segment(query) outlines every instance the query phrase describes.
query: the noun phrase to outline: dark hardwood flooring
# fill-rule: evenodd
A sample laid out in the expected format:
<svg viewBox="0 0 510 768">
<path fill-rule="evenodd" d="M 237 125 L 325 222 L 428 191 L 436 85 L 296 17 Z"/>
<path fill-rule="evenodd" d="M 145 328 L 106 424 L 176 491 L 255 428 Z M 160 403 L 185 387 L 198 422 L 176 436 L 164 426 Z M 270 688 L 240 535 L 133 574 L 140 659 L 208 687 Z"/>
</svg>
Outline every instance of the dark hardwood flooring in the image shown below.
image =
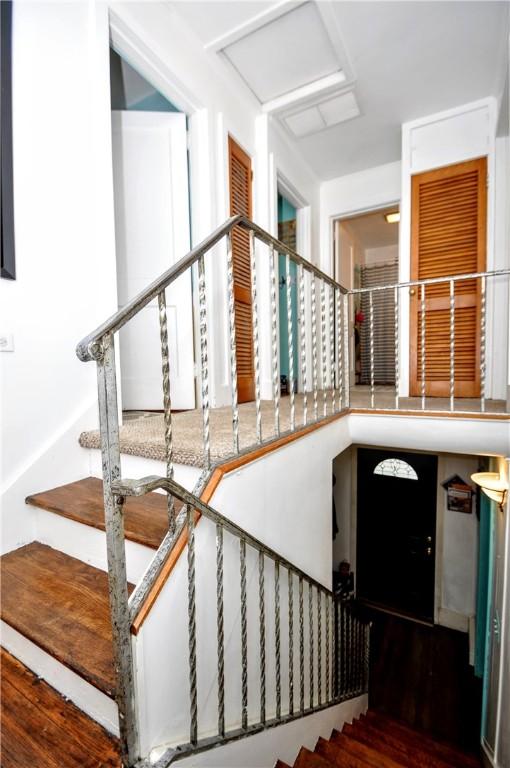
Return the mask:
<svg viewBox="0 0 510 768">
<path fill-rule="evenodd" d="M 1 653 L 1 724 L 0 765 L 4 768 L 97 768 L 101 767 L 120 768 L 119 746 L 117 740 L 77 708 L 72 702 L 64 700 L 58 692 L 36 676 L 2 648 Z"/>
<path fill-rule="evenodd" d="M 466 750 L 478 751 L 480 742 L 481 694 L 481 681 L 475 677 L 473 669 L 469 664 L 469 643 L 467 634 L 439 626 L 429 626 L 374 610 L 366 611 L 372 621 L 370 682 L 369 699 L 371 708 L 403 722 L 414 728 L 451 742 Z"/>
<path fill-rule="evenodd" d="M 341 731 L 333 730 L 329 739 L 319 738 L 313 751 L 304 747 L 300 750 L 292 768 L 482 768 L 480 759 L 461 750 L 446 742 L 435 740 L 399 722 L 370 710 L 365 714 L 353 720 L 352 724 L 345 723 Z M 291 768 L 279 759 L 274 768 Z"/>
<path fill-rule="evenodd" d="M 103 483 L 99 478 L 90 477 L 29 496 L 26 500 L 27 503 L 81 523 L 104 531 Z M 167 498 L 165 494 L 151 493 L 141 498 L 126 498 L 124 513 L 125 536 L 129 540 L 157 549 L 168 529 Z M 175 504 L 177 513 L 183 505 L 176 500 Z"/>
<path fill-rule="evenodd" d="M 1 576 L 1 619 L 107 695 L 114 697 L 115 683 L 110 616 L 109 611 L 107 577 L 106 573 L 40 543 L 35 542 L 3 555 L 0 560 Z"/>
</svg>

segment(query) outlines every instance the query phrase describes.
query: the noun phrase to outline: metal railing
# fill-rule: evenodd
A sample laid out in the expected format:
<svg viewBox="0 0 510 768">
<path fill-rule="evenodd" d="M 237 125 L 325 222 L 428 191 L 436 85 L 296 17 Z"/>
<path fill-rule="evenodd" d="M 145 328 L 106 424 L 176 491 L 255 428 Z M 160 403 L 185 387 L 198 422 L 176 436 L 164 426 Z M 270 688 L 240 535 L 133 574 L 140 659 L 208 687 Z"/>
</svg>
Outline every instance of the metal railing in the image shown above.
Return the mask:
<svg viewBox="0 0 510 768">
<path fill-rule="evenodd" d="M 409 293 L 408 315 L 414 328 L 406 345 L 410 352 L 410 364 L 413 371 L 415 392 L 411 387 L 410 396 L 405 396 L 405 409 L 422 411 L 440 409 L 448 412 L 469 413 L 476 410 L 484 414 L 487 403 L 487 294 L 489 285 L 508 284 L 510 269 L 497 270 L 418 280 L 350 290 L 347 300 L 350 316 L 354 316 L 355 310 L 351 303 L 361 300 L 359 307 L 369 317 L 364 341 L 368 351 L 369 400 L 362 405 L 371 409 L 378 408 L 376 393 L 376 360 L 378 351 L 375 339 L 377 332 L 388 332 L 388 317 L 379 329 L 374 318 L 374 306 L 378 298 L 383 296 L 392 305 L 394 373 L 393 380 L 393 405 L 384 397 L 383 409 L 397 411 L 402 408 L 401 384 L 402 330 L 407 333 L 408 323 L 402 323 L 405 294 Z M 467 397 L 473 401 L 471 411 L 462 406 Z M 443 403 L 437 398 L 445 398 L 447 402 Z M 466 312 L 471 312 L 471 317 L 466 318 Z"/>
<path fill-rule="evenodd" d="M 158 477 L 148 477 L 141 480 L 120 480 L 112 486 L 113 495 L 120 504 L 127 496 L 141 496 L 159 488 L 183 503 L 174 534 L 175 542 L 184 529 L 187 533 L 188 642 L 189 686 L 189 741 L 168 748 L 156 763 L 140 761 L 139 765 L 163 768 L 177 759 L 254 734 L 360 695 L 368 689 L 369 625 L 353 614 L 348 605 L 336 601 L 332 592 L 272 549 L 171 480 Z M 216 605 L 217 733 L 201 737 L 197 685 L 197 601 L 195 551 L 195 528 L 198 513 L 213 523 L 216 531 Z M 224 540 L 227 535 L 238 541 L 238 564 L 241 665 L 240 684 L 240 710 L 230 727 L 226 719 L 226 706 L 224 606 Z M 248 619 L 247 561 L 256 562 L 257 577 L 254 581 L 258 614 L 256 621 Z M 275 692 L 271 697 L 266 688 L 269 663 L 266 659 L 268 624 L 273 630 Z M 253 692 L 248 685 L 248 658 L 252 652 L 256 655 L 259 673 L 258 684 Z M 268 613 L 271 608 L 274 614 L 270 623 Z M 286 681 L 284 698 L 282 680 Z M 256 699 L 256 715 L 252 704 Z M 252 714 L 249 718 L 249 700 Z"/>
<path fill-rule="evenodd" d="M 109 588 L 120 729 L 124 765 L 132 766 L 139 757 L 131 637 L 131 625 L 182 531 L 188 530 L 190 704 L 190 742 L 170 750 L 161 765 L 185 754 L 239 737 L 329 705 L 366 687 L 366 666 L 358 657 L 368 641 L 359 619 L 341 612 L 342 619 L 333 621 L 331 592 L 200 500 L 199 495 L 214 465 L 211 459 L 208 331 L 205 256 L 225 238 L 227 247 L 229 338 L 233 455 L 243 452 L 239 437 L 239 409 L 237 393 L 236 328 L 234 282 L 233 230 L 236 226 L 248 232 L 251 276 L 256 445 L 275 438 L 264 438 L 260 373 L 259 302 L 256 242 L 262 243 L 261 259 L 267 257 L 269 270 L 270 348 L 273 435 L 282 436 L 279 365 L 277 253 L 285 256 L 285 292 L 290 386 L 288 402 L 290 432 L 349 408 L 351 384 L 349 346 L 353 331 L 351 296 L 366 292 L 369 298 L 370 378 L 370 406 L 376 407 L 374 296 L 377 291 L 392 291 L 395 299 L 395 409 L 399 408 L 399 363 L 400 291 L 420 285 L 421 336 L 420 361 L 422 395 L 421 404 L 425 410 L 427 369 L 426 294 L 428 286 L 445 281 L 449 286 L 450 407 L 455 408 L 455 284 L 461 280 L 481 280 L 482 339 L 480 352 L 481 408 L 485 405 L 486 349 L 486 279 L 509 274 L 509 270 L 349 291 L 246 218 L 235 215 L 79 344 L 76 352 L 81 360 L 97 362 L 99 407 Z M 136 482 L 122 480 L 114 337 L 123 326 L 157 298 L 159 313 L 166 477 Z M 180 275 L 195 266 L 198 276 L 199 334 L 203 457 L 203 472 L 192 495 L 174 482 L 174 441 L 171 401 L 171 376 L 165 292 Z M 194 570 L 194 519 L 195 509 L 217 525 L 218 734 L 200 737 L 196 703 L 196 660 Z M 243 676 L 241 727 L 229 731 L 222 716 L 224 688 L 221 683 L 225 662 L 222 652 L 222 540 L 225 531 L 239 539 Z M 300 632 L 289 634 L 289 659 L 299 646 L 299 668 L 289 663 L 289 683 L 293 692 L 286 710 L 277 694 L 275 718 L 267 719 L 264 708 L 265 560 L 274 562 L 275 623 L 279 628 L 281 571 L 287 571 L 288 586 L 294 598 L 289 604 L 288 622 Z M 158 487 L 167 493 L 168 531 L 145 574 L 129 598 L 126 574 L 123 505 L 126 496 L 146 493 Z M 259 557 L 260 651 L 260 716 L 255 723 L 247 720 L 246 678 L 247 658 L 245 604 L 248 590 L 245 567 L 247 546 Z M 316 656 L 317 668 L 328 672 L 314 677 L 312 664 L 308 684 L 309 701 L 303 701 L 304 668 Z M 297 265 L 297 319 L 292 309 L 291 264 Z M 337 652 L 333 627 L 337 627 L 343 662 L 337 670 L 333 657 Z M 297 417 L 294 378 L 300 377 L 301 419 Z M 317 628 L 305 642 L 304 631 L 306 612 L 309 625 Z M 177 516 L 175 498 L 185 503 L 185 514 Z M 314 646 L 314 638 L 324 631 L 329 641 Z M 345 654 L 356 656 L 357 672 L 345 660 Z M 277 652 L 277 683 L 283 660 Z M 299 320 L 297 338 L 293 334 L 293 319 Z M 298 372 L 294 364 L 294 343 L 298 354 Z M 295 695 L 294 680 L 299 681 L 299 696 Z M 318 610 L 319 599 L 326 606 Z M 307 590 L 308 612 L 304 604 Z"/>
<path fill-rule="evenodd" d="M 313 420 L 318 421 L 349 406 L 347 291 L 294 251 L 242 216 L 231 218 L 136 297 L 79 343 L 76 354 L 83 361 L 97 361 L 98 391 L 109 587 L 115 665 L 118 683 L 116 696 L 124 764 L 131 767 L 138 757 L 138 746 L 131 638 L 131 624 L 183 529 L 188 528 L 188 566 L 191 586 L 194 572 L 194 530 L 192 509 L 217 522 L 219 538 L 224 529 L 239 537 L 241 564 L 241 604 L 246 599 L 245 550 L 247 543 L 259 552 L 259 557 L 273 559 L 275 566 L 275 590 L 279 594 L 279 568 L 284 568 L 299 585 L 300 688 L 303 684 L 303 586 L 308 585 L 309 621 L 313 621 L 314 599 L 331 603 L 331 593 L 305 574 L 200 501 L 198 495 L 212 469 L 211 454 L 208 340 L 205 257 L 222 240 L 226 238 L 233 454 L 240 453 L 236 352 L 236 306 L 234 288 L 233 231 L 236 226 L 249 233 L 254 361 L 256 437 L 257 444 L 263 443 L 261 397 L 256 241 L 265 244 L 270 274 L 271 350 L 274 437 L 281 437 L 277 283 L 276 254 L 285 255 L 287 327 L 289 333 L 290 413 L 290 431 L 297 430 L 296 405 L 290 264 L 295 264 L 299 274 L 299 328 L 297 342 L 303 393 L 303 426 L 310 422 L 308 398 L 313 397 Z M 161 354 L 166 476 L 151 483 L 122 483 L 114 335 L 154 299 L 158 301 Z M 170 383 L 171 379 L 166 302 L 166 291 L 178 277 L 196 265 L 198 274 L 200 365 L 203 450 L 203 473 L 192 495 L 173 482 L 173 432 Z M 167 490 L 168 531 L 142 579 L 128 599 L 124 534 L 123 502 L 126 495 L 147 492 L 155 486 Z M 219 714 L 219 735 L 211 739 L 199 740 L 196 715 L 196 695 L 192 670 L 190 743 L 168 757 L 174 757 L 281 722 L 336 701 L 329 671 L 325 678 L 325 694 L 323 699 L 319 675 L 317 694 L 314 698 L 312 677 L 309 707 L 305 703 L 301 692 L 299 702 L 283 717 L 281 701 L 277 702 L 276 716 L 272 722 L 264 720 L 262 707 L 260 723 L 248 726 L 246 718 L 246 690 L 243 686 L 243 714 L 241 732 L 227 733 L 221 725 L 221 704 Z M 195 667 L 196 641 L 194 635 L 194 597 L 190 593 L 190 671 Z M 187 503 L 187 520 L 176 518 L 175 497 Z M 332 669 L 328 656 L 335 651 L 326 643 L 324 661 Z M 218 672 L 220 676 L 225 661 L 218 650 Z M 324 617 L 328 633 L 331 619 L 327 610 Z M 309 650 L 312 660 L 314 651 L 312 633 Z M 312 361 L 310 390 L 308 359 Z M 247 661 L 243 654 L 243 680 Z M 218 633 L 221 622 L 221 612 L 218 616 Z"/>
</svg>

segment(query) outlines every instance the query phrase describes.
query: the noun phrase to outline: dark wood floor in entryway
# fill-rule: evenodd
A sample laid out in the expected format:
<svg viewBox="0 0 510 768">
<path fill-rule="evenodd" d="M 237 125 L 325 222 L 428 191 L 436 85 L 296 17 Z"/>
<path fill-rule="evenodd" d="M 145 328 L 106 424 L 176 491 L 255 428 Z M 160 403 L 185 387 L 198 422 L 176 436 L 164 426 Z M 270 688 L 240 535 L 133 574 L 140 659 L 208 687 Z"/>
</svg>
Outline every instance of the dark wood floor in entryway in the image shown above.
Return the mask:
<svg viewBox="0 0 510 768">
<path fill-rule="evenodd" d="M 405 722 L 411 726 L 447 740 L 469 751 L 479 752 L 482 684 L 469 664 L 468 634 L 437 626 L 428 626 L 378 611 L 369 611 L 372 622 L 370 685 L 369 697 L 370 707 Z"/>
</svg>

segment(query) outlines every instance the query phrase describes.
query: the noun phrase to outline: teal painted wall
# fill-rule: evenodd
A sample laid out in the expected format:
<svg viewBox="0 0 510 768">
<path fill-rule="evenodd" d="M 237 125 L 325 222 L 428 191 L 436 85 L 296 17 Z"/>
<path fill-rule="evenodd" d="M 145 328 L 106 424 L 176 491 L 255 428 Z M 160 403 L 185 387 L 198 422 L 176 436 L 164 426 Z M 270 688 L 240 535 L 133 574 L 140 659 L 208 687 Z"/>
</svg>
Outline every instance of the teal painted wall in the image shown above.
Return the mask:
<svg viewBox="0 0 510 768">
<path fill-rule="evenodd" d="M 286 284 L 282 284 L 282 278 L 286 279 L 286 257 L 279 253 L 279 313 L 280 335 L 280 374 L 289 377 L 289 343 L 287 309 L 287 303 Z M 290 266 L 291 291 L 292 338 L 293 346 L 293 368 L 294 380 L 298 379 L 298 329 L 297 324 L 298 312 L 297 265 L 291 261 Z M 284 197 L 278 194 L 278 223 L 296 220 L 296 208 Z"/>
<path fill-rule="evenodd" d="M 165 112 L 179 112 L 177 108 L 150 84 L 110 47 L 110 80 L 111 110 Z M 147 96 L 137 100 L 133 100 L 133 93 L 128 93 L 129 89 L 126 84 L 125 72 L 130 72 L 130 81 L 138 81 L 144 91 L 145 83 Z"/>
<path fill-rule="evenodd" d="M 475 660 L 475 674 L 483 679 L 482 711 L 481 718 L 481 738 L 485 736 L 489 687 L 489 676 L 490 644 L 491 630 L 490 623 L 493 595 L 493 583 L 495 532 L 495 519 L 497 512 L 497 505 L 481 492 L 480 501 L 480 520 L 478 570 L 476 617 Z"/>
</svg>

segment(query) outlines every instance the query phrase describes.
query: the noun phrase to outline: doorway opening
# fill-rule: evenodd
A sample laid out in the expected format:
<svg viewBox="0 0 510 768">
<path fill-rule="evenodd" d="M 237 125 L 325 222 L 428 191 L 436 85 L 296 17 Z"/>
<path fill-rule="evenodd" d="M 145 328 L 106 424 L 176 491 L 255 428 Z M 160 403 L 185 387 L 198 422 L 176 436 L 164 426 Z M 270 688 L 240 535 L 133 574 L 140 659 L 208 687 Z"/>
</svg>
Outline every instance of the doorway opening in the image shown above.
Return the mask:
<svg viewBox="0 0 510 768">
<path fill-rule="evenodd" d="M 491 585 L 496 581 L 487 564 L 494 559 L 491 526 L 498 510 L 489 511 L 469 477 L 486 463 L 483 457 L 358 446 L 351 446 L 333 460 L 333 584 L 337 599 L 348 601 L 352 610 L 372 622 L 370 660 L 370 707 L 469 751 L 479 750 L 482 715 L 482 690 L 491 668 L 487 650 L 491 634 Z"/>
<path fill-rule="evenodd" d="M 187 115 L 182 112 L 112 48 L 110 54 L 110 76 L 112 119 L 112 147 L 118 305 L 122 307 L 161 274 L 190 250 L 190 219 L 187 140 Z M 158 300 L 154 300 L 140 311 L 136 317 L 120 331 L 119 348 L 122 411 L 157 411 L 163 408 L 161 373 L 162 356 L 160 336 Z M 195 407 L 192 292 L 191 275 L 189 271 L 179 277 L 166 291 L 166 305 L 172 410 L 187 410 Z"/>
<path fill-rule="evenodd" d="M 369 288 L 398 282 L 399 225 L 398 220 L 399 207 L 395 204 L 389 207 L 337 220 L 334 227 L 334 259 L 335 279 L 348 289 Z M 374 382 L 379 394 L 378 403 L 383 404 L 381 399 L 387 391 L 388 402 L 392 399 L 395 383 L 395 314 L 392 293 L 385 291 L 373 293 L 373 350 Z M 355 395 L 356 403 L 363 406 L 368 395 L 371 374 L 369 294 L 356 294 L 349 309 L 350 372 L 351 395 Z"/>
<path fill-rule="evenodd" d="M 278 263 L 279 297 L 279 335 L 280 377 L 281 393 L 285 395 L 298 390 L 298 322 L 297 267 L 296 263 L 289 259 L 289 268 L 287 276 L 287 257 L 283 254 L 279 254 Z M 297 209 L 282 193 L 278 192 L 278 239 L 290 248 L 296 251 L 297 239 Z M 289 336 L 289 330 L 287 296 L 287 283 L 290 282 L 291 332 Z M 290 351 L 292 347 L 292 359 L 293 381 L 290 380 Z"/>
</svg>

